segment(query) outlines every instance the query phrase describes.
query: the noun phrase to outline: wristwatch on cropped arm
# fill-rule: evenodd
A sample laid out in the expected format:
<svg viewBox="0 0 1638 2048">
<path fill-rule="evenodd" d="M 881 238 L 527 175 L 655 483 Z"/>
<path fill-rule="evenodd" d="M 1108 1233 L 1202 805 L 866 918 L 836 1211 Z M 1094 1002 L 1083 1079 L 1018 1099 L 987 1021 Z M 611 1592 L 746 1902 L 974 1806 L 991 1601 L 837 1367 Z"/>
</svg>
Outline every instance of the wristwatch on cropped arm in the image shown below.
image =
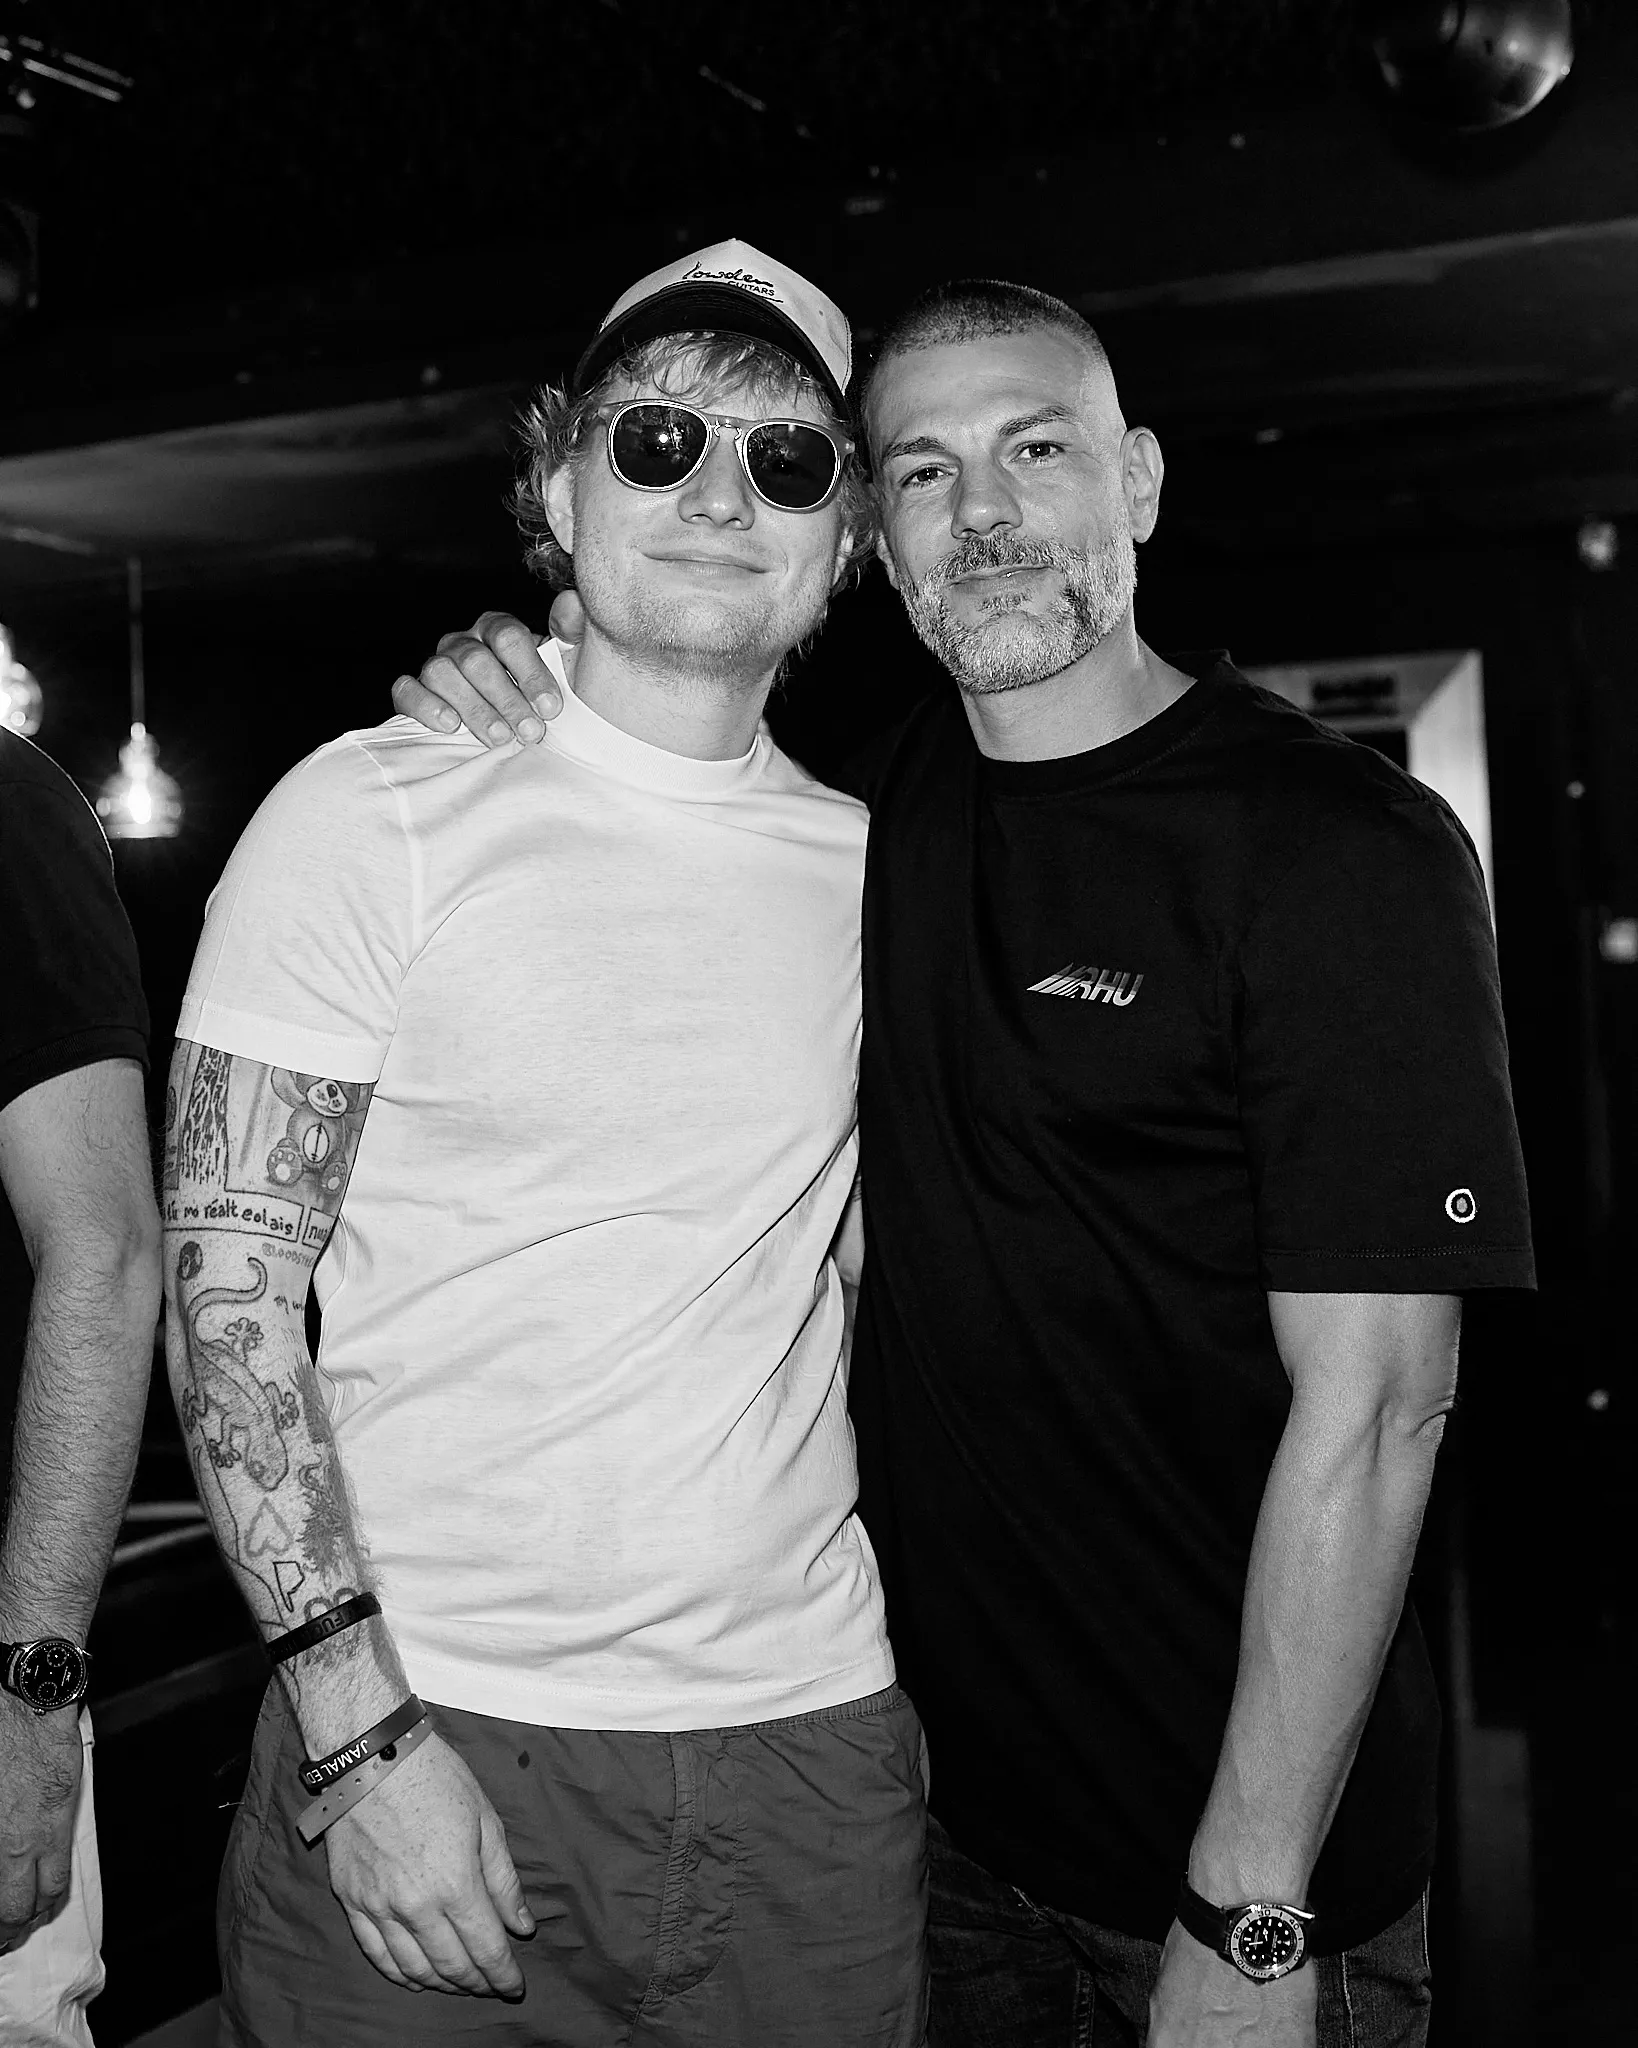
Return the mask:
<svg viewBox="0 0 1638 2048">
<path fill-rule="evenodd" d="M 1255 1901 L 1220 1908 L 1206 1900 L 1185 1881 L 1181 1884 L 1176 1911 L 1178 1922 L 1192 1937 L 1208 1947 L 1252 1981 L 1267 1982 L 1288 1975 L 1309 1960 L 1314 1916 L 1307 1910 L 1279 1902 Z"/>
<path fill-rule="evenodd" d="M 37 1716 L 79 1704 L 88 1692 L 90 1653 L 65 1638 L 48 1637 L 14 1643 L 0 1642 L 0 1688 L 22 1700 Z"/>
</svg>

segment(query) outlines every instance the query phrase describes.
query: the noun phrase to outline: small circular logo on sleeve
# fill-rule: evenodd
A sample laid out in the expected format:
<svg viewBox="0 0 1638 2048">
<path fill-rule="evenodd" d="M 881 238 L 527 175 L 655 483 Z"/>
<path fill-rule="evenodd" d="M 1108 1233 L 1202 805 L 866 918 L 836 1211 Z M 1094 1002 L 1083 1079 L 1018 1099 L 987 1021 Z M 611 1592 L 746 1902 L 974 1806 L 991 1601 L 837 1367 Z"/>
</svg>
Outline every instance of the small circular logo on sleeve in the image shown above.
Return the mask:
<svg viewBox="0 0 1638 2048">
<path fill-rule="evenodd" d="M 1454 1223 L 1467 1224 L 1475 1220 L 1477 1212 L 1477 1204 L 1471 1189 L 1463 1187 L 1453 1190 L 1447 1197 L 1444 1205 L 1446 1213 Z"/>
</svg>

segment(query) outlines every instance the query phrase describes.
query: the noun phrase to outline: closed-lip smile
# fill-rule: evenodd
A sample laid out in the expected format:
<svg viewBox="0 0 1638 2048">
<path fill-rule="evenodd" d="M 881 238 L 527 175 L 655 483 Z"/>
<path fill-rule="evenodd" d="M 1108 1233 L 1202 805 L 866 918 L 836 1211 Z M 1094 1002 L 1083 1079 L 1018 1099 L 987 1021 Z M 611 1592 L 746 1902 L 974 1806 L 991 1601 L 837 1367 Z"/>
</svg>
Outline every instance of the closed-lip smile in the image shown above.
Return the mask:
<svg viewBox="0 0 1638 2048">
<path fill-rule="evenodd" d="M 714 568 L 736 569 L 756 573 L 763 573 L 763 565 L 759 562 L 735 555 L 705 550 L 659 551 L 650 556 L 653 560 Z"/>
</svg>

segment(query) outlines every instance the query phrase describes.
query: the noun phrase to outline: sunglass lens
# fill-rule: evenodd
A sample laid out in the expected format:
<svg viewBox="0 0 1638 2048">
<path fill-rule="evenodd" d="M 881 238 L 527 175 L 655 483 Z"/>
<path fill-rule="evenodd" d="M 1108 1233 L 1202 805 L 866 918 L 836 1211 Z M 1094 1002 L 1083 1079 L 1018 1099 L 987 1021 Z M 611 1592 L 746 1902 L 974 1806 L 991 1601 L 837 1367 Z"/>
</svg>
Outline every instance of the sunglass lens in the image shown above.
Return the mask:
<svg viewBox="0 0 1638 2048">
<path fill-rule="evenodd" d="M 824 500 L 836 480 L 839 458 L 832 442 L 821 430 L 797 423 L 770 423 L 753 428 L 746 440 L 747 466 L 756 488 L 770 502 L 784 509 L 812 509 Z"/>
<path fill-rule="evenodd" d="M 658 403 L 630 406 L 614 421 L 610 445 L 611 460 L 618 475 L 639 488 L 669 488 L 683 481 L 700 460 L 709 430 L 701 419 L 676 407 Z"/>
</svg>

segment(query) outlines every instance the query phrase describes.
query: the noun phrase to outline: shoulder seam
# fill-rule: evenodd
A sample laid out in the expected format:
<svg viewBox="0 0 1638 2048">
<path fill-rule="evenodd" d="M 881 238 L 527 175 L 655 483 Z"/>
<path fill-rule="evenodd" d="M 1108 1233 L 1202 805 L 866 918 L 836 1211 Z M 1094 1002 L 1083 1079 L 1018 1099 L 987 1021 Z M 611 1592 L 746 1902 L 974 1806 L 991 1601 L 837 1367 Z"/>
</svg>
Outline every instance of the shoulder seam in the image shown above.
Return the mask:
<svg viewBox="0 0 1638 2048">
<path fill-rule="evenodd" d="M 358 750 L 370 763 L 392 801 L 405 847 L 410 879 L 410 945 L 405 967 L 420 953 L 424 938 L 425 888 L 420 846 L 409 813 L 407 795 L 402 785 L 389 775 L 364 735 L 349 733 L 340 737 L 337 743 L 350 745 Z"/>
</svg>

